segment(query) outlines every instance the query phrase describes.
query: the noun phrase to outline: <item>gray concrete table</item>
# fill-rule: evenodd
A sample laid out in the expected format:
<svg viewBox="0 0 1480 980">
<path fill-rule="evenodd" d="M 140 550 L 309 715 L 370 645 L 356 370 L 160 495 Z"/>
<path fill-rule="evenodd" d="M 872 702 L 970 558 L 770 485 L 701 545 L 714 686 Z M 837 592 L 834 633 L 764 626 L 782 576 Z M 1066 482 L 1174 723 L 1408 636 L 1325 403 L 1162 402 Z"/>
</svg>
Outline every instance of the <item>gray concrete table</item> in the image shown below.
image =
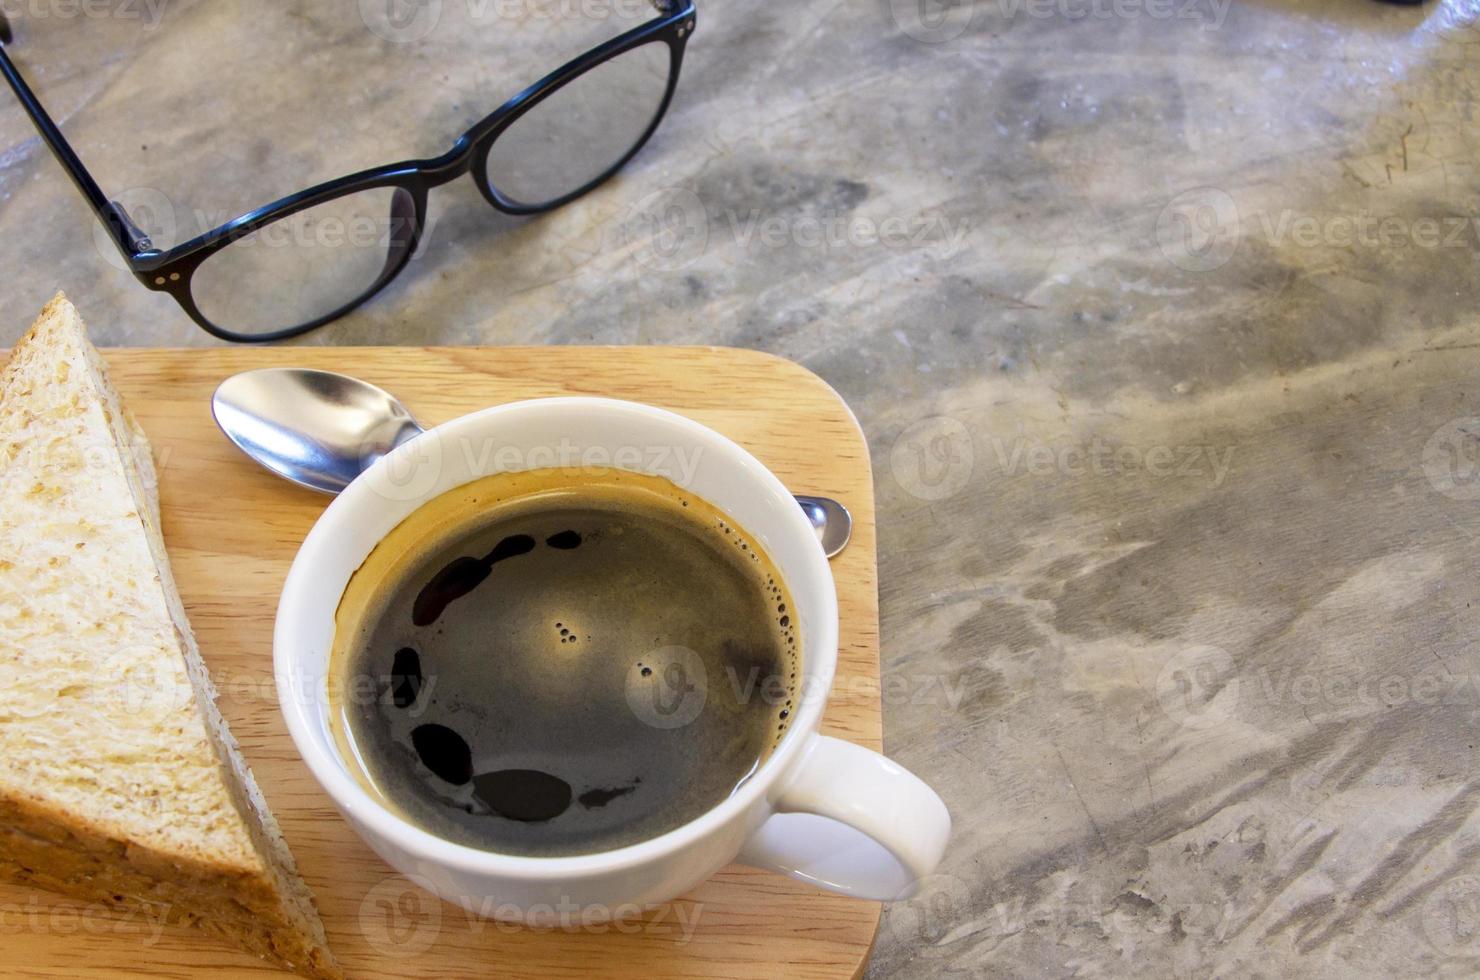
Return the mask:
<svg viewBox="0 0 1480 980">
<path fill-rule="evenodd" d="M 704 4 L 675 107 L 654 142 L 620 179 L 576 205 L 534 222 L 499 219 L 466 182 L 434 196 L 435 228 L 413 271 L 369 306 L 306 344 L 716 343 L 763 348 L 809 365 L 848 397 L 871 440 L 879 489 L 887 750 L 941 789 L 957 817 L 957 840 L 921 898 L 888 910 L 872 975 L 1470 975 L 1480 968 L 1480 684 L 1476 683 L 1480 549 L 1479 119 L 1480 37 L 1474 5 L 1451 0 L 1412 10 L 1357 0 L 1033 0 L 726 3 Z M 87 18 L 59 0 L 15 1 L 19 56 L 108 191 L 129 204 L 163 243 L 322 178 L 446 148 L 454 134 L 560 58 L 623 26 L 620 2 L 500 5 L 448 0 L 424 37 L 398 44 L 368 28 L 356 3 L 174 3 L 116 5 Z M 105 344 L 207 343 L 166 297 L 143 290 L 98 248 L 88 214 L 9 100 L 0 99 L 0 344 L 13 340 L 58 285 L 70 291 Z M 681 251 L 654 247 L 654 231 L 681 236 Z"/>
</svg>

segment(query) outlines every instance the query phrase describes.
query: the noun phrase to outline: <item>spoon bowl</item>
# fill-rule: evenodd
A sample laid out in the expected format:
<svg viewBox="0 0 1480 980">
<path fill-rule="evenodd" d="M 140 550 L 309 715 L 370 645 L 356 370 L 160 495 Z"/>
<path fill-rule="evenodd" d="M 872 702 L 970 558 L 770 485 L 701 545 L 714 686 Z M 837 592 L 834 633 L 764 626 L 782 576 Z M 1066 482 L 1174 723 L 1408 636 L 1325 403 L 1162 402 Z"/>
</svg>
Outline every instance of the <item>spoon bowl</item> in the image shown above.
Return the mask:
<svg viewBox="0 0 1480 980">
<path fill-rule="evenodd" d="M 330 372 L 304 369 L 264 369 L 237 374 L 220 385 L 212 400 L 214 419 L 230 440 L 250 457 L 288 481 L 323 493 L 336 494 L 381 457 L 423 431 L 403 405 L 390 394 L 366 382 Z"/>
</svg>

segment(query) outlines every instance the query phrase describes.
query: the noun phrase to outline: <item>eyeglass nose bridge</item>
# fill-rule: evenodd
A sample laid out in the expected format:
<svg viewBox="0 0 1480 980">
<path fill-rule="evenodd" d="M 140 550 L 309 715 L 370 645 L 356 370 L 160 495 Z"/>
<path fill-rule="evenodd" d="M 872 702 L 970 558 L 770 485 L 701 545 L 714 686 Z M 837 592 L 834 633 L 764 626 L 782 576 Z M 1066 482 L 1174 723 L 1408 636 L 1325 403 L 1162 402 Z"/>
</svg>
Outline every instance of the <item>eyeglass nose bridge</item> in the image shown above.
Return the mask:
<svg viewBox="0 0 1480 980">
<path fill-rule="evenodd" d="M 455 181 L 469 175 L 484 198 L 497 209 L 513 214 L 535 213 L 546 208 L 525 210 L 510 207 L 498 197 L 486 180 L 477 171 L 484 167 L 493 144 L 505 127 L 506 115 L 502 112 L 480 122 L 457 140 L 444 156 L 418 164 L 417 181 L 423 193 Z"/>
<path fill-rule="evenodd" d="M 547 207 L 529 208 L 511 207 L 499 198 L 486 179 L 477 172 L 485 166 L 492 146 L 502 133 L 520 114 L 519 110 L 524 107 L 526 92 L 493 114 L 481 120 L 456 140 L 451 149 L 440 157 L 419 163 L 418 175 L 422 187 L 428 190 L 450 183 L 466 175 L 471 175 L 480 192 L 495 208 L 514 214 L 531 214 L 549 209 Z"/>
<path fill-rule="evenodd" d="M 488 136 L 477 136 L 476 129 L 459 138 L 447 153 L 433 160 L 423 162 L 418 172 L 424 187 L 429 188 L 439 187 L 472 173 L 478 153 L 479 143 Z"/>
</svg>

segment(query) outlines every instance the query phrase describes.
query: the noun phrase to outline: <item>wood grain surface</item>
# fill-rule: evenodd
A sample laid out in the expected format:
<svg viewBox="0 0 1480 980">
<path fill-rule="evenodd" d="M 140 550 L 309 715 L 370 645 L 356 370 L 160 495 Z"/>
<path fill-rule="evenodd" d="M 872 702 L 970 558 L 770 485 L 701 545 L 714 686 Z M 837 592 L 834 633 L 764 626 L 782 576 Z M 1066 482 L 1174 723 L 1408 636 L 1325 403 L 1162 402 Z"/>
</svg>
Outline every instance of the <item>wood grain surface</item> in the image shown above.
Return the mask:
<svg viewBox="0 0 1480 980">
<path fill-rule="evenodd" d="M 206 661 L 221 691 L 222 708 L 281 823 L 324 917 L 333 948 L 351 977 L 835 977 L 861 974 L 879 922 L 879 905 L 832 896 L 775 875 L 733 866 L 671 904 L 624 926 L 534 930 L 494 923 L 420 892 L 373 855 L 344 822 L 303 765 L 283 726 L 271 677 L 271 630 L 280 586 L 299 543 L 326 504 L 326 498 L 281 483 L 239 454 L 216 430 L 208 406 L 213 387 L 233 372 L 267 366 L 303 365 L 355 374 L 398 394 L 422 422 L 432 425 L 493 404 L 534 397 L 586 394 L 633 399 L 677 411 L 718 430 L 748 448 L 796 492 L 835 496 L 851 508 L 856 520 L 854 541 L 832 565 L 839 588 L 841 635 L 838 683 L 822 726 L 827 733 L 879 749 L 878 621 L 873 492 L 867 445 L 849 409 L 825 383 L 799 366 L 765 354 L 715 348 L 558 348 L 119 350 L 105 352 L 122 395 L 151 437 L 161 477 L 164 529 L 174 569 Z M 0 972 L 12 976 L 237 976 L 274 971 L 192 930 L 160 929 L 145 917 L 122 918 L 41 891 L 0 886 Z"/>
</svg>

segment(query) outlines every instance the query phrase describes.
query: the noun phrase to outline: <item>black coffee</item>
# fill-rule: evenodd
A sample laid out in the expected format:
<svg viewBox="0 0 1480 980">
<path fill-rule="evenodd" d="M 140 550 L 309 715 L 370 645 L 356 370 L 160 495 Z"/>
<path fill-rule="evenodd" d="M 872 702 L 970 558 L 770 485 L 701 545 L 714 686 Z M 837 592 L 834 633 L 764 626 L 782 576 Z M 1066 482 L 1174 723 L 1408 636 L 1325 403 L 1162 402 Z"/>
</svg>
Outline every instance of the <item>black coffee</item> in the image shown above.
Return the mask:
<svg viewBox="0 0 1480 980">
<path fill-rule="evenodd" d="M 615 471 L 548 470 L 491 477 L 459 489 L 422 508 L 381 542 L 350 583 L 339 611 L 332 674 L 335 736 L 367 788 L 414 823 L 445 839 L 503 853 L 547 856 L 598 852 L 648 839 L 691 821 L 729 796 L 758 768 L 787 728 L 800 658 L 791 600 L 779 576 L 756 542 L 709 504 L 662 479 Z"/>
</svg>

